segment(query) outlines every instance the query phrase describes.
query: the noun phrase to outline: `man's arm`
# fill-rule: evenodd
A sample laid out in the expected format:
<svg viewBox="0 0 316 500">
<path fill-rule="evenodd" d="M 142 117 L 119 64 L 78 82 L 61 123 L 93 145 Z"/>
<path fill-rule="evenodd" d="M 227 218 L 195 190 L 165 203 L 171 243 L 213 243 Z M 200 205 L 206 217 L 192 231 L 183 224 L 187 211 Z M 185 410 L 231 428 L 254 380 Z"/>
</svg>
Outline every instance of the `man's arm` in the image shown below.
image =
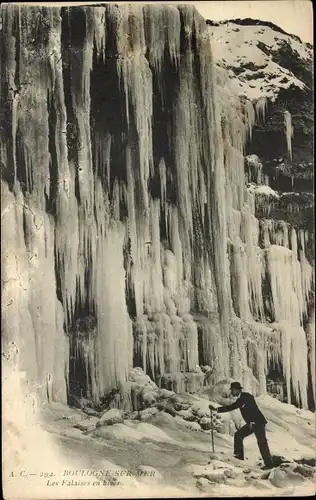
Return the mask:
<svg viewBox="0 0 316 500">
<path fill-rule="evenodd" d="M 235 402 L 231 404 L 226 406 L 214 407 L 211 405 L 208 406 L 213 410 L 215 410 L 219 413 L 223 413 L 232 411 L 232 410 L 240 408 L 241 404 L 240 399 L 239 397 Z"/>
<path fill-rule="evenodd" d="M 240 402 L 240 398 L 238 398 L 238 400 L 231 404 L 226 406 L 222 406 L 217 409 L 218 413 L 223 413 L 232 411 L 236 409 L 240 408 L 241 404 Z"/>
</svg>

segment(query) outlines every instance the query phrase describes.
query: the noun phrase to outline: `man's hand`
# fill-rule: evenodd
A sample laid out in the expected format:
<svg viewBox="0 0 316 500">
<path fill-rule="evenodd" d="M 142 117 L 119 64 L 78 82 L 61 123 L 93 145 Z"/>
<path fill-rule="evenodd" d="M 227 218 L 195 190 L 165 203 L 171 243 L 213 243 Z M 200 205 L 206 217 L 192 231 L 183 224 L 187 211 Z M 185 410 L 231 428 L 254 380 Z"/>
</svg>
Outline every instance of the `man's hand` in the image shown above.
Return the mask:
<svg viewBox="0 0 316 500">
<path fill-rule="evenodd" d="M 217 411 L 217 405 L 216 407 L 214 403 L 210 403 L 209 405 L 209 409 L 214 410 L 212 411 Z"/>
<path fill-rule="evenodd" d="M 251 422 L 248 424 L 251 430 L 255 427 L 255 422 Z"/>
</svg>

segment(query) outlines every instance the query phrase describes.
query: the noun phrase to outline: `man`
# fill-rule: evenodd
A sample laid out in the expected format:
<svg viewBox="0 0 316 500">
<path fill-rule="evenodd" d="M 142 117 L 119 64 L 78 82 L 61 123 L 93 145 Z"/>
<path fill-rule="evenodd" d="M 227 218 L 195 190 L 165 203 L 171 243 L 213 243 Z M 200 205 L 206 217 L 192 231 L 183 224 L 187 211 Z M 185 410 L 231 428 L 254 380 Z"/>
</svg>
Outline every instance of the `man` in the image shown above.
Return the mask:
<svg viewBox="0 0 316 500">
<path fill-rule="evenodd" d="M 266 437 L 265 428 L 267 422 L 265 418 L 258 407 L 254 398 L 251 394 L 243 391 L 239 382 L 233 382 L 230 387 L 230 391 L 233 397 L 237 397 L 237 400 L 233 403 L 229 405 L 216 408 L 216 406 L 212 404 L 209 405 L 210 409 L 214 410 L 220 413 L 228 412 L 233 410 L 239 408 L 242 416 L 246 423 L 243 427 L 236 431 L 234 435 L 234 453 L 235 457 L 241 460 L 244 460 L 244 454 L 243 439 L 255 432 L 259 449 L 265 465 L 264 469 L 269 469 L 273 467 L 272 459 Z"/>
</svg>

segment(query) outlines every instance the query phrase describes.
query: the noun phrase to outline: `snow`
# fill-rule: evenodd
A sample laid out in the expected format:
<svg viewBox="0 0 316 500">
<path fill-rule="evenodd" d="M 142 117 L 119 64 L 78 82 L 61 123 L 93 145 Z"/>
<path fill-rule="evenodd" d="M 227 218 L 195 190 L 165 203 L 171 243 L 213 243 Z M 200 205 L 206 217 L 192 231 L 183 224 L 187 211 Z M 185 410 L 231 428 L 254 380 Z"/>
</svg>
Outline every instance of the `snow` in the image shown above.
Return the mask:
<svg viewBox="0 0 316 500">
<path fill-rule="evenodd" d="M 139 422 L 141 423 L 135 425 L 135 429 L 140 433 L 143 438 L 147 438 L 153 441 L 168 443 L 173 443 L 175 442 L 167 433 L 151 424 L 143 422 Z"/>
<path fill-rule="evenodd" d="M 110 428 L 106 427 L 99 428 L 92 434 L 98 438 L 104 438 L 105 440 L 114 437 L 125 441 L 128 440 L 134 441 L 135 440 L 139 441 L 143 438 L 143 434 L 136 429 L 128 421 L 124 424 L 118 423 L 112 425 Z"/>
<path fill-rule="evenodd" d="M 259 195 L 270 196 L 270 197 L 278 199 L 280 195 L 269 186 L 267 185 L 260 185 L 254 189 L 256 195 Z"/>
<path fill-rule="evenodd" d="M 279 51 L 282 43 L 288 43 L 293 51 L 304 61 L 312 62 L 312 50 L 306 44 L 299 41 L 290 35 L 281 33 L 268 26 L 244 25 L 240 26 L 232 22 L 224 22 L 216 26 L 208 26 L 212 42 L 212 50 L 216 63 L 230 69 L 230 75 L 233 81 L 235 90 L 238 95 L 245 97 L 252 101 L 256 101 L 264 96 L 274 101 L 281 89 L 287 89 L 292 85 L 303 90 L 305 84 L 293 75 L 291 71 L 272 61 L 272 51 Z M 238 71 L 249 63 L 255 65 L 257 69 L 247 69 L 241 72 Z M 267 55 L 260 47 L 260 42 L 266 45 Z"/>
<path fill-rule="evenodd" d="M 13 462 L 24 469 L 38 474 L 44 470 L 54 471 L 55 477 L 51 480 L 84 481 L 87 477 L 70 475 L 77 470 L 93 474 L 93 481 L 98 482 L 104 471 L 108 471 L 107 477 L 117 481 L 117 486 L 100 486 L 96 489 L 90 485 L 80 487 L 80 494 L 85 498 L 91 498 L 91 494 L 97 498 L 112 497 L 136 497 L 140 492 L 148 498 L 162 495 L 180 497 L 190 496 L 195 497 L 202 495 L 196 489 L 196 478 L 204 477 L 216 483 L 211 485 L 213 494 L 229 496 L 236 494 L 236 486 L 240 484 L 242 497 L 253 492 L 255 496 L 260 496 L 260 491 L 252 489 L 245 477 L 252 477 L 262 488 L 271 486 L 272 494 L 310 492 L 312 487 L 311 480 L 298 478 L 286 470 L 287 484 L 283 486 L 274 477 L 286 477 L 277 469 L 269 481 L 260 479 L 261 473 L 257 466 L 259 454 L 255 437 L 251 435 L 245 442 L 246 462 L 236 464 L 232 457 L 232 437 L 224 434 L 215 434 L 215 455 L 210 458 L 211 438 L 209 434 L 184 428 L 177 419 L 173 419 L 176 425 L 160 428 L 159 424 L 137 423 L 125 419 L 125 424 L 115 424 L 109 427 L 101 427 L 87 434 L 73 427 L 81 416 L 83 423 L 87 417 L 83 412 L 60 404 L 53 404 L 40 408 L 25 385 L 25 379 L 5 363 L 5 381 L 17 397 L 4 399 L 5 414 L 4 443 L 7 451 L 4 463 L 4 477 L 8 478 Z M 282 455 L 291 460 L 315 456 L 315 414 L 306 410 L 299 410 L 294 406 L 282 403 L 268 396 L 260 396 L 257 401 L 268 421 L 267 434 L 272 453 Z M 6 498 L 42 498 L 43 486 L 47 481 L 40 482 L 30 475 L 26 491 L 24 478 L 4 479 L 4 490 Z M 45 490 L 47 498 L 65 498 L 65 485 Z M 142 477 L 128 474 L 132 460 L 136 470 L 155 475 Z M 197 408 L 203 407 L 205 399 L 193 394 L 190 399 L 195 402 Z M 68 498 L 74 498 L 77 491 L 72 488 L 68 494 Z M 71 472 L 65 479 L 65 470 Z M 15 429 L 20 431 L 16 439 Z M 226 481 L 222 486 L 217 481 Z M 127 454 L 126 461 L 121 459 Z M 34 447 L 34 443 L 41 445 Z"/>
</svg>

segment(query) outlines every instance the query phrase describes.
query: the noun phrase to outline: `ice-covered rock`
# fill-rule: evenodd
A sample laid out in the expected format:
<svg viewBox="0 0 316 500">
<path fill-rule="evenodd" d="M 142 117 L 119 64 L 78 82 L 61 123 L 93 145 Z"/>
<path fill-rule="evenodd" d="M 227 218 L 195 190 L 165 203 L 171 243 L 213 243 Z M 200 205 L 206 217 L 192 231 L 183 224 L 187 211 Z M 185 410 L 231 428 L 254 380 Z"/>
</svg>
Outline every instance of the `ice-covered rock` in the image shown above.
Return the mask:
<svg viewBox="0 0 316 500">
<path fill-rule="evenodd" d="M 74 427 L 79 429 L 82 431 L 89 431 L 94 429 L 99 421 L 99 418 L 93 416 L 89 418 L 88 418 L 76 423 L 74 426 Z"/>
<path fill-rule="evenodd" d="M 166 389 L 162 388 L 163 389 L 159 389 L 159 391 L 158 396 L 164 398 L 169 398 L 175 395 L 176 394 L 172 391 L 170 391 Z"/>
<path fill-rule="evenodd" d="M 97 411 L 91 408 L 86 408 L 83 410 L 87 415 L 92 416 L 100 417 L 100 412 Z"/>
<path fill-rule="evenodd" d="M 299 484 L 303 484 L 306 480 L 306 478 L 302 475 L 290 469 L 285 471 L 287 476 L 288 484 L 298 485 Z"/>
<path fill-rule="evenodd" d="M 176 415 L 176 411 L 172 405 L 166 402 L 159 402 L 155 404 L 155 405 L 158 410 L 163 411 L 170 414 L 170 415 L 174 416 Z"/>
<path fill-rule="evenodd" d="M 182 410 L 178 411 L 178 415 L 184 419 L 184 420 L 193 421 L 195 417 L 194 416 L 191 409 L 186 409 L 188 410 Z"/>
<path fill-rule="evenodd" d="M 133 408 L 136 410 L 142 409 L 151 405 L 157 400 L 159 392 L 159 388 L 151 378 L 139 367 L 134 367 L 136 368 L 131 369 L 129 375 L 129 380 L 131 389 L 131 393 Z"/>
<path fill-rule="evenodd" d="M 279 199 L 280 196 L 279 195 L 277 192 L 267 185 L 262 185 L 255 188 L 254 187 L 254 192 L 256 196 L 263 196 Z"/>
<path fill-rule="evenodd" d="M 154 419 L 154 424 L 160 426 L 170 428 L 176 428 L 177 426 L 175 419 L 170 413 L 163 411 L 159 411 L 155 414 Z"/>
<path fill-rule="evenodd" d="M 217 469 L 221 469 L 236 470 L 236 467 L 226 461 L 215 459 L 211 459 L 211 463 L 214 468 Z"/>
<path fill-rule="evenodd" d="M 138 367 L 137 367 L 130 369 L 129 375 L 129 379 L 135 387 L 140 386 L 138 387 L 143 387 L 147 386 L 151 387 L 155 390 L 158 391 L 158 387 L 152 379 L 146 374 L 145 373 L 142 368 Z"/>
<path fill-rule="evenodd" d="M 197 479 L 196 484 L 197 488 L 203 492 L 207 492 L 213 489 L 214 486 L 212 482 L 207 479 L 203 477 L 201 477 Z"/>
<path fill-rule="evenodd" d="M 278 488 L 283 488 L 287 486 L 288 484 L 288 480 L 286 472 L 278 468 L 274 469 L 273 469 L 269 475 L 269 480 L 272 484 Z"/>
<path fill-rule="evenodd" d="M 192 421 L 188 421 L 184 420 L 185 424 L 187 428 L 187 429 L 195 431 L 201 431 L 201 427 L 198 422 Z"/>
<path fill-rule="evenodd" d="M 123 423 L 124 419 L 123 417 L 123 413 L 121 410 L 112 408 L 114 409 L 107 410 L 101 417 L 97 422 L 96 425 L 97 427 L 107 425 L 112 425 L 118 423 Z"/>
<path fill-rule="evenodd" d="M 226 482 L 226 478 L 225 474 L 223 470 L 207 470 L 207 471 L 199 473 L 195 473 L 194 476 L 197 477 L 203 477 L 214 483 L 224 483 Z"/>
<path fill-rule="evenodd" d="M 241 472 L 237 469 L 233 468 L 235 469 L 224 469 L 224 473 L 227 478 L 234 479 L 240 476 Z"/>
<path fill-rule="evenodd" d="M 199 417 L 211 416 L 209 415 L 211 414 L 209 406 L 210 402 L 209 400 L 203 399 L 202 398 L 194 404 L 192 406 L 192 412 L 196 413 L 198 416 Z"/>
<path fill-rule="evenodd" d="M 298 464 L 293 470 L 293 472 L 298 473 L 302 475 L 307 478 L 309 478 L 313 477 L 316 473 L 316 469 L 308 465 Z"/>
<path fill-rule="evenodd" d="M 150 407 L 143 410 L 133 412 L 130 416 L 131 419 L 134 420 L 138 420 L 145 421 L 150 419 L 159 412 L 158 408 L 154 407 Z"/>
</svg>

